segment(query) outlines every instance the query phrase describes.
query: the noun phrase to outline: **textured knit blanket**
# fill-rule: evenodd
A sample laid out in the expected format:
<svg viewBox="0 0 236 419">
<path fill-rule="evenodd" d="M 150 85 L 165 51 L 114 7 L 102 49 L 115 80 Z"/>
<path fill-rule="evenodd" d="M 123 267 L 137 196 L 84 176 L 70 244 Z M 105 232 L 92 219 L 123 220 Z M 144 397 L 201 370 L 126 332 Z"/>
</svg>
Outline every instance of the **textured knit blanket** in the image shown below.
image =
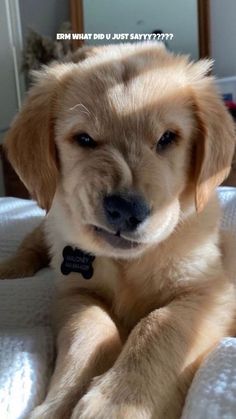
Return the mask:
<svg viewBox="0 0 236 419">
<path fill-rule="evenodd" d="M 44 269 L 31 278 L 1 281 L 0 286 L 0 419 L 24 419 L 35 405 L 39 404 L 44 397 L 53 366 L 54 346 L 51 324 L 51 309 L 54 292 L 53 272 L 49 269 Z M 226 337 L 207 358 L 196 374 L 188 394 L 183 413 L 182 419 L 231 419 L 236 418 L 236 339 Z M 24 236 L 34 228 L 40 221 L 44 214 L 34 202 L 10 198 L 0 198 L 0 260 L 5 258 L 12 254 Z M 224 210 L 222 221 L 223 226 L 236 232 L 236 188 L 219 188 L 219 194 Z"/>
</svg>

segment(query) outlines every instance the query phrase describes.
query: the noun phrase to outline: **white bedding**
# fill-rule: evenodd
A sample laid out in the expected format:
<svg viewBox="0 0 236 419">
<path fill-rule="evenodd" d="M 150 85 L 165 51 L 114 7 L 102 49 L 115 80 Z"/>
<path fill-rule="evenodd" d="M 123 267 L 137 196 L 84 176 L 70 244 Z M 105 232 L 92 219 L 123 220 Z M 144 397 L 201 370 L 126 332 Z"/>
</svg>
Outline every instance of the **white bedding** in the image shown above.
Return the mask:
<svg viewBox="0 0 236 419">
<path fill-rule="evenodd" d="M 54 293 L 53 274 L 49 269 L 44 269 L 32 278 L 4 281 L 0 281 L 0 419 L 25 419 L 29 411 L 43 399 L 52 367 L 54 351 L 50 312 L 52 298 Z M 236 339 L 228 338 L 222 341 L 216 349 L 212 352 L 196 374 L 188 395 L 183 413 L 182 419 L 231 419 L 236 418 Z M 44 213 L 38 208 L 34 202 L 10 198 L 0 198 L 0 260 L 10 255 L 17 247 L 23 236 L 39 223 Z M 222 220 L 223 226 L 236 232 L 236 188 L 219 188 L 219 195 L 225 211 Z"/>
<path fill-rule="evenodd" d="M 54 287 L 52 277 L 52 272 L 48 269 L 44 269 L 35 276 L 31 278 L 4 281 L 0 281 L 0 419 L 24 419 L 34 406 L 40 403 L 44 396 L 50 375 L 54 353 L 52 332 L 50 322 L 50 310 Z M 44 213 L 31 201 L 9 198 L 0 198 L 0 259 L 4 259 L 12 253 L 25 235 L 38 225 Z"/>
</svg>

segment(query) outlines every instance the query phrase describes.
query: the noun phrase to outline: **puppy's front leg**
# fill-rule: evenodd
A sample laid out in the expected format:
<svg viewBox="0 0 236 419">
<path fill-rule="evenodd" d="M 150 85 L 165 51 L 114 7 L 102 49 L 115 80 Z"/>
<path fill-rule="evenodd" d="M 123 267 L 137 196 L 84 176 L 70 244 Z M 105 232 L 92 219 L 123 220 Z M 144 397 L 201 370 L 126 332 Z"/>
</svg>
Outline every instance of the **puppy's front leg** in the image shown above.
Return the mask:
<svg viewBox="0 0 236 419">
<path fill-rule="evenodd" d="M 32 419 L 65 419 L 70 418 L 73 407 L 78 401 L 86 390 L 92 378 L 97 375 L 101 374 L 111 367 L 121 350 L 122 345 L 118 330 L 109 315 L 97 300 L 89 296 L 79 294 L 62 297 L 59 301 L 57 309 L 59 315 L 60 329 L 57 341 L 57 347 L 58 353 L 55 371 L 52 378 L 48 394 L 44 403 L 34 410 L 30 417 Z"/>
<path fill-rule="evenodd" d="M 112 368 L 102 376 L 95 379 L 88 392 L 80 401 L 73 412 L 72 419 L 176 419 L 180 417 L 186 393 L 194 373 L 202 358 L 221 337 L 228 334 L 232 325 L 233 304 L 234 294 L 232 290 L 225 290 L 221 289 L 218 295 L 211 296 L 210 288 L 203 296 L 203 290 L 192 294 L 185 295 L 171 302 L 168 306 L 154 311 L 138 323 L 131 333 L 119 357 Z"/>
<path fill-rule="evenodd" d="M 44 231 L 44 219 L 39 226 L 38 226 L 30 233 L 24 238 L 16 252 L 12 256 L 5 260 L 0 263 L 0 279 L 10 279 L 33 276 L 38 270 L 43 268 L 49 265 L 49 252 L 48 247 L 46 243 Z"/>
</svg>

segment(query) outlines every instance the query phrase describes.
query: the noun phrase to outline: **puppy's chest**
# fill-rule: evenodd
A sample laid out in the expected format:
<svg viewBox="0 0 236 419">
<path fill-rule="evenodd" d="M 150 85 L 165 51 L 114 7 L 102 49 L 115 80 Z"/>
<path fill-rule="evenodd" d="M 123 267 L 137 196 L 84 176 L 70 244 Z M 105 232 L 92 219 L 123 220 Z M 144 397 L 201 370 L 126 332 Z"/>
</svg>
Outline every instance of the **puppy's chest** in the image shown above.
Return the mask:
<svg viewBox="0 0 236 419">
<path fill-rule="evenodd" d="M 173 297 L 175 290 L 172 280 L 164 270 L 150 269 L 137 269 L 124 272 L 121 268 L 116 286 L 114 297 L 112 304 L 112 309 L 116 317 L 128 328 L 133 328 L 138 321 L 154 310 L 163 306 L 169 302 Z"/>
<path fill-rule="evenodd" d="M 120 263 L 108 258 L 102 257 L 90 258 L 85 255 L 79 253 L 66 245 L 59 248 L 54 254 L 53 265 L 58 274 L 58 282 L 63 285 L 63 288 L 84 289 L 96 294 L 103 300 L 107 302 L 109 308 L 117 319 L 128 328 L 132 328 L 139 320 L 155 309 L 159 308 L 168 303 L 172 297 L 174 292 L 173 274 L 172 269 L 158 266 L 160 265 L 156 263 L 150 264 L 134 262 Z M 177 271 L 175 265 L 175 277 Z"/>
</svg>

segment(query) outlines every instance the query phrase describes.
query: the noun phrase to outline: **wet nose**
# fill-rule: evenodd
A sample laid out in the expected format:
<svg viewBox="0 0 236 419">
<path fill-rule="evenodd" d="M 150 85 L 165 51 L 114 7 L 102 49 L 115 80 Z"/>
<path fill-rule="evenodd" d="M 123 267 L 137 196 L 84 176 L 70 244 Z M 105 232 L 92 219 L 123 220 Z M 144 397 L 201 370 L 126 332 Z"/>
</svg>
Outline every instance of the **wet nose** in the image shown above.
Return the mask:
<svg viewBox="0 0 236 419">
<path fill-rule="evenodd" d="M 107 221 L 116 231 L 135 231 L 139 225 L 147 218 L 150 213 L 150 209 L 148 205 L 142 197 L 137 195 L 132 194 L 123 196 L 118 194 L 114 194 L 112 195 L 108 195 L 104 197 L 103 205 Z"/>
</svg>

